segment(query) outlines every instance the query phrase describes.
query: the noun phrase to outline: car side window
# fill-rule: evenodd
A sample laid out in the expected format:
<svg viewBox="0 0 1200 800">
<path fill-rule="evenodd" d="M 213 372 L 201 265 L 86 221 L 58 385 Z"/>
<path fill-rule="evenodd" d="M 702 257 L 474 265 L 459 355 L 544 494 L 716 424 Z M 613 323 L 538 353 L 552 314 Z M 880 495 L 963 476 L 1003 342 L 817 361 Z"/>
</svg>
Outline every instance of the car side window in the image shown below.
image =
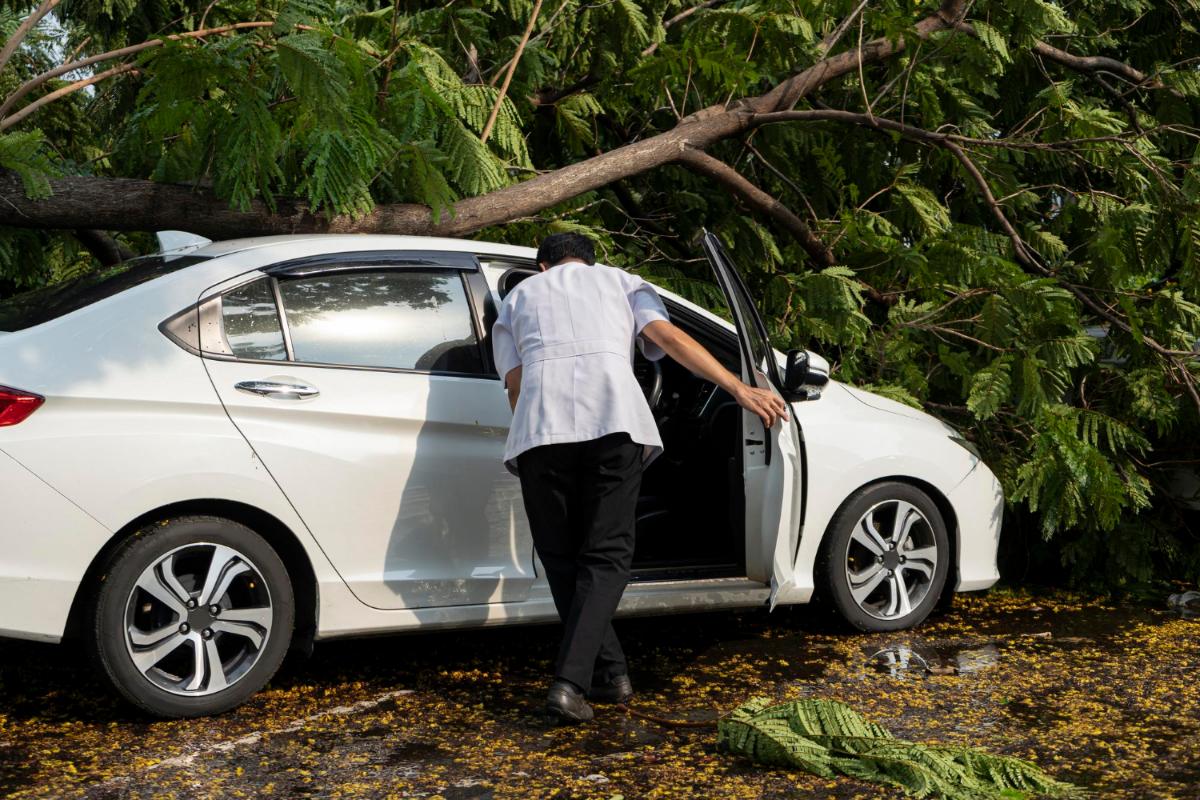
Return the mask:
<svg viewBox="0 0 1200 800">
<path fill-rule="evenodd" d="M 287 354 L 282 328 L 269 278 L 262 278 L 223 295 L 221 301 L 221 320 L 225 341 L 232 355 L 238 358 L 261 360 L 287 360 Z"/>
<path fill-rule="evenodd" d="M 393 270 L 336 272 L 279 281 L 279 289 L 295 362 L 475 374 L 484 373 L 482 354 L 472 320 L 474 314 L 458 270 L 397 269 Z"/>
</svg>

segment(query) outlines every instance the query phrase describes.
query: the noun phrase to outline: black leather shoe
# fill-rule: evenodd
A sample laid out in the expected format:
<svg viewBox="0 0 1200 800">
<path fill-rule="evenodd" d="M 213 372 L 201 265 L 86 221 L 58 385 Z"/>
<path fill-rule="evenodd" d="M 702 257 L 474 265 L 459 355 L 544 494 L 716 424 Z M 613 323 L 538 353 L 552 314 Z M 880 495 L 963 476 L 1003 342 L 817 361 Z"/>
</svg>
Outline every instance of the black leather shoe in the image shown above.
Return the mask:
<svg viewBox="0 0 1200 800">
<path fill-rule="evenodd" d="M 593 684 L 588 693 L 588 698 L 594 702 L 618 704 L 627 702 L 633 695 L 632 685 L 628 675 L 619 675 L 606 684 Z"/>
<path fill-rule="evenodd" d="M 582 692 L 571 683 L 564 680 L 555 680 L 550 687 L 546 701 L 545 710 L 547 714 L 561 724 L 575 724 L 592 720 L 594 716 L 593 709 L 587 702 Z"/>
</svg>

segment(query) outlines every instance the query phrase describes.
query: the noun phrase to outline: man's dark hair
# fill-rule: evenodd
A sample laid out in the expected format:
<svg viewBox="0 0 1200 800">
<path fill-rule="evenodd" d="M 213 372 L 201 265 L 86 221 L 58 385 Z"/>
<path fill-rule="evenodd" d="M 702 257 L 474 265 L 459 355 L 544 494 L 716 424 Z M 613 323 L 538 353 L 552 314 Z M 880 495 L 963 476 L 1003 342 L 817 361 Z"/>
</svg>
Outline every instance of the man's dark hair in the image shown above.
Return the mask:
<svg viewBox="0 0 1200 800">
<path fill-rule="evenodd" d="M 595 264 L 595 251 L 592 241 L 582 234 L 571 232 L 550 234 L 541 243 L 538 249 L 536 258 L 538 263 L 553 266 L 567 259 L 577 259 L 588 265 Z"/>
</svg>

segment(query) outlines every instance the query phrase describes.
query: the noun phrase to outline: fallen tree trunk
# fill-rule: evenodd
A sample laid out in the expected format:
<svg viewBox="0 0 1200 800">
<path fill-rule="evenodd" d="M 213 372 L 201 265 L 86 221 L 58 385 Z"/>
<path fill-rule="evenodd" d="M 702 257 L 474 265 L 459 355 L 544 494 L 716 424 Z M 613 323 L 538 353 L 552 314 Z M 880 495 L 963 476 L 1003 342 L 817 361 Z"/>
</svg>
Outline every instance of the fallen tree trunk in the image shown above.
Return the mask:
<svg viewBox="0 0 1200 800">
<path fill-rule="evenodd" d="M 765 94 L 723 106 L 711 106 L 684 118 L 672 129 L 487 194 L 461 200 L 436 220 L 430 208 L 420 204 L 384 204 L 359 217 L 314 214 L 302 200 L 276 197 L 274 210 L 259 200 L 245 210 L 235 210 L 208 187 L 165 184 L 140 179 L 75 176 L 51 180 L 52 196 L 37 200 L 28 199 L 15 175 L 0 175 L 0 225 L 52 229 L 94 228 L 117 231 L 181 229 L 215 239 L 260 235 L 308 233 L 384 233 L 459 236 L 536 213 L 612 183 L 682 159 L 688 151 L 700 150 L 754 127 L 754 113 L 785 110 L 822 85 L 869 64 L 888 58 L 906 49 L 905 40 L 879 39 L 864 43 L 861 49 L 826 58 L 790 77 Z M 953 30 L 963 15 L 963 0 L 946 0 L 938 12 L 916 23 L 917 37 L 924 38 L 939 30 Z"/>
</svg>

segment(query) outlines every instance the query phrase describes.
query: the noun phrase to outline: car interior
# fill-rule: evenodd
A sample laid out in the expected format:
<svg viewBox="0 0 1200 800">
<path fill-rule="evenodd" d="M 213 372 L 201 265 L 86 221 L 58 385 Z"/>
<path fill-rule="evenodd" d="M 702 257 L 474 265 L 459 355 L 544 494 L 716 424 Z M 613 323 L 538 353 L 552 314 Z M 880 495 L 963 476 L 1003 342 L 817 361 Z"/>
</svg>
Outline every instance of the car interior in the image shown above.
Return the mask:
<svg viewBox="0 0 1200 800">
<path fill-rule="evenodd" d="M 744 511 L 740 409 L 730 395 L 710 382 L 700 379 L 668 357 L 653 363 L 637 353 L 633 368 L 652 408 L 664 445 L 664 453 L 648 466 L 644 474 L 638 506 L 637 538 L 633 570 L 634 581 L 745 576 Z M 741 369 L 737 340 L 726 330 L 690 310 L 666 300 L 672 321 L 690 334 L 736 375 Z M 522 280 L 535 273 L 526 267 L 514 267 L 501 276 L 498 287 L 502 298 Z"/>
</svg>

